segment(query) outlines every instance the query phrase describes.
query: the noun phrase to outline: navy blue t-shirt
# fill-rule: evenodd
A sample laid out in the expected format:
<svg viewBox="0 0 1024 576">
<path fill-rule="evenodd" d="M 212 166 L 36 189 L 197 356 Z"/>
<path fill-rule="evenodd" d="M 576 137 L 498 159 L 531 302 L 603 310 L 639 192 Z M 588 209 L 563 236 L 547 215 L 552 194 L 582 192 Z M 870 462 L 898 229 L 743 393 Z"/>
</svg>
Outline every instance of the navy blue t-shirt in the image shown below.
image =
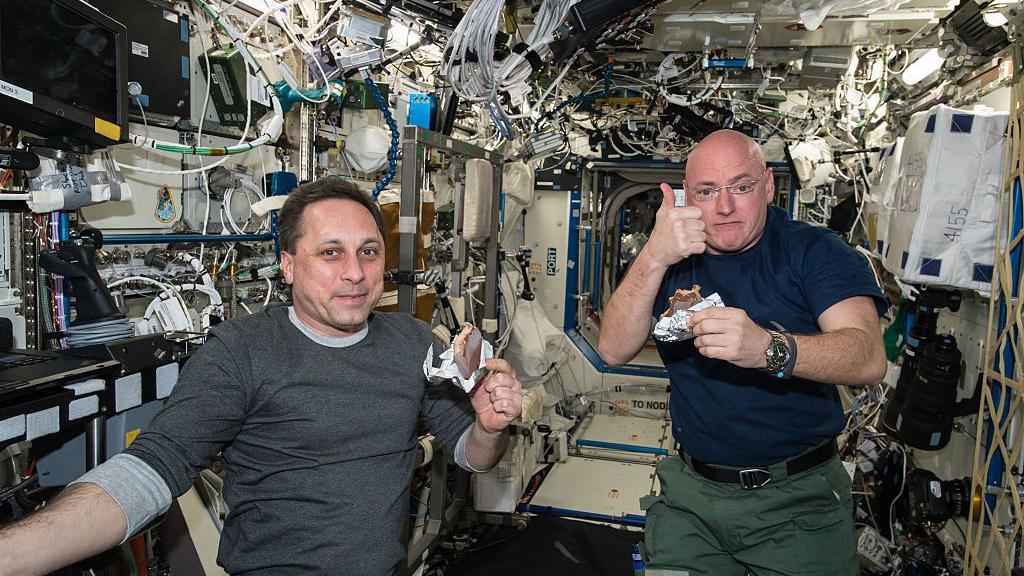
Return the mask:
<svg viewBox="0 0 1024 576">
<path fill-rule="evenodd" d="M 674 437 L 688 454 L 701 461 L 728 466 L 767 466 L 795 456 L 839 433 L 845 424 L 836 386 L 797 378 L 782 380 L 758 370 L 741 368 L 724 361 L 706 358 L 697 352 L 692 339 L 684 342 L 656 342 L 671 381 L 670 407 Z M 764 236 L 752 248 L 738 254 L 724 255 L 700 254 L 673 265 L 666 274 L 653 310 L 656 317 L 666 309 L 669 295 L 676 289 L 700 285 L 703 296 L 719 293 L 725 306 L 743 309 L 756 324 L 770 328 L 773 320 L 795 335 L 821 332 L 816 318 L 831 306 L 853 296 L 873 296 L 881 315 L 888 306 L 864 257 L 828 229 L 790 220 L 785 210 L 769 206 Z"/>
</svg>

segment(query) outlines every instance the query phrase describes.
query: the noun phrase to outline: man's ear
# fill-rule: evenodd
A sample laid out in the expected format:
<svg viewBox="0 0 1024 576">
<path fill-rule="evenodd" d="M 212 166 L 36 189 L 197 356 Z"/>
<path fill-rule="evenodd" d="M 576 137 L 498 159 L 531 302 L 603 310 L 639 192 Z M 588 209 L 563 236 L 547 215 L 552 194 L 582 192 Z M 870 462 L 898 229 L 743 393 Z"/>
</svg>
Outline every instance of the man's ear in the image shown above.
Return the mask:
<svg viewBox="0 0 1024 576">
<path fill-rule="evenodd" d="M 775 190 L 774 175 L 771 167 L 767 167 L 767 173 L 763 176 L 768 179 L 765 186 L 766 194 L 766 199 L 769 204 L 773 201 L 774 197 Z"/>
<path fill-rule="evenodd" d="M 290 285 L 293 283 L 293 273 L 294 261 L 292 255 L 287 252 L 283 251 L 281 253 L 281 268 L 284 275 L 286 283 Z"/>
</svg>

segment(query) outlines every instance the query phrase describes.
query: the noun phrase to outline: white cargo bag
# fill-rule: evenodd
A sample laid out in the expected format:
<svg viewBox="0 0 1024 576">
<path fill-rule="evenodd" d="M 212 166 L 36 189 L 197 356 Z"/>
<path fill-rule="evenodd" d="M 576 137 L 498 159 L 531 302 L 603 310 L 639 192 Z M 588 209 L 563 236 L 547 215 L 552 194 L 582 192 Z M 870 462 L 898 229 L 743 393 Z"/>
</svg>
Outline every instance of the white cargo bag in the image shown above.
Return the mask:
<svg viewBox="0 0 1024 576">
<path fill-rule="evenodd" d="M 895 212 L 895 199 L 904 139 L 900 137 L 892 144 L 881 151 L 871 182 L 871 186 L 865 206 L 865 220 L 867 227 L 872 233 L 871 251 L 880 256 L 884 256 L 889 240 L 890 223 Z"/>
<path fill-rule="evenodd" d="M 930 110 L 912 115 L 901 155 L 895 201 L 885 258 L 886 267 L 906 282 L 953 287 L 989 293 L 993 269 L 998 199 L 1002 183 L 1004 146 L 1008 115 L 1004 112 L 958 110 L 939 104 Z"/>
</svg>

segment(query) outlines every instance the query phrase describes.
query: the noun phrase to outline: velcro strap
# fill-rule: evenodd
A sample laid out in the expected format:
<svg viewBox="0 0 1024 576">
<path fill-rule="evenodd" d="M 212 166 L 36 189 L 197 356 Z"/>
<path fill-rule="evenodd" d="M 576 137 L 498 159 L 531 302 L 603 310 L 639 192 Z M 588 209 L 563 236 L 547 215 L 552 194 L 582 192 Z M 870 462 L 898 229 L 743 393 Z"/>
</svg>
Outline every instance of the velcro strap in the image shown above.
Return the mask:
<svg viewBox="0 0 1024 576">
<path fill-rule="evenodd" d="M 538 70 L 543 64 L 541 57 L 534 51 L 530 49 L 526 43 L 521 42 L 512 48 L 512 52 L 523 56 L 529 63 L 533 70 Z"/>
</svg>

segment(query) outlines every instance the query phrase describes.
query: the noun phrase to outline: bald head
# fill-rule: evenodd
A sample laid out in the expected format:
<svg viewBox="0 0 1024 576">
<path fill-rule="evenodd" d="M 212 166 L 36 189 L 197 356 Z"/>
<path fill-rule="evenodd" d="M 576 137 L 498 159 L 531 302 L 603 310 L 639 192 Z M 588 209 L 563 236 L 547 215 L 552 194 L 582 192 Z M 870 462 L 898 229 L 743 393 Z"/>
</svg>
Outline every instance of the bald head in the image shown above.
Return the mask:
<svg viewBox="0 0 1024 576">
<path fill-rule="evenodd" d="M 713 158 L 726 158 L 733 162 L 750 162 L 753 168 L 759 171 L 765 167 L 765 158 L 764 153 L 759 144 L 749 136 L 735 130 L 723 129 L 712 133 L 699 142 L 690 152 L 687 159 L 687 167 L 688 171 L 705 163 L 705 160 Z"/>
</svg>

